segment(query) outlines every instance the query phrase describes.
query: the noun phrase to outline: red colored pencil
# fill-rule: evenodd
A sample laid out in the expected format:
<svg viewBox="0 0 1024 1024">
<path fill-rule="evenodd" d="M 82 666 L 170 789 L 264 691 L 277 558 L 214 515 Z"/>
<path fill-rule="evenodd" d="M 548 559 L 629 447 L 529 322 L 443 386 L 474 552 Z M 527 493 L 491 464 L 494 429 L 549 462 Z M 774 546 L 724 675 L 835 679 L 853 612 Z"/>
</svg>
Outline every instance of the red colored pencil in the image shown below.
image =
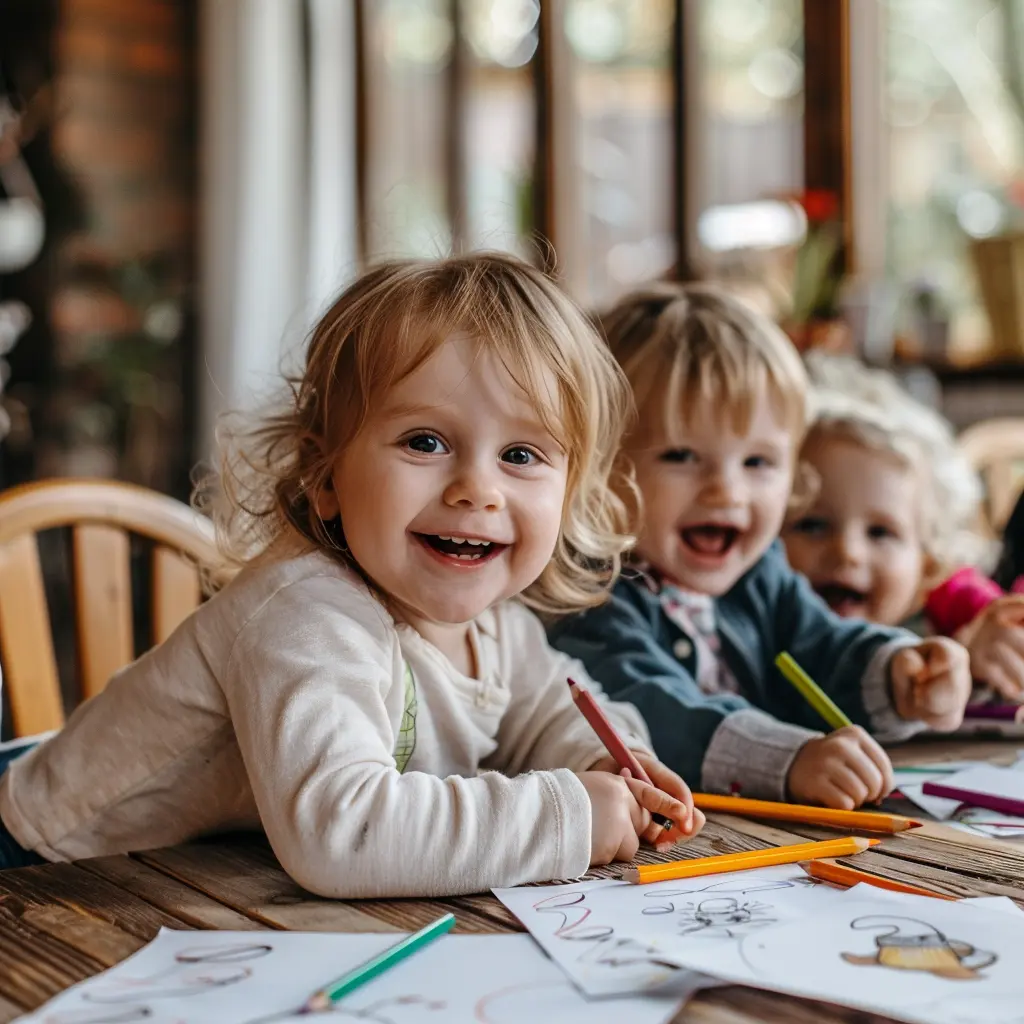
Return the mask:
<svg viewBox="0 0 1024 1024">
<path fill-rule="evenodd" d="M 571 696 L 577 707 L 620 768 L 628 769 L 634 778 L 651 785 L 652 781 L 634 754 L 626 745 L 609 719 L 591 693 L 586 690 L 570 678 L 568 682 Z M 652 814 L 652 819 L 666 829 L 671 828 L 673 824 L 671 820 L 661 814 Z"/>
</svg>

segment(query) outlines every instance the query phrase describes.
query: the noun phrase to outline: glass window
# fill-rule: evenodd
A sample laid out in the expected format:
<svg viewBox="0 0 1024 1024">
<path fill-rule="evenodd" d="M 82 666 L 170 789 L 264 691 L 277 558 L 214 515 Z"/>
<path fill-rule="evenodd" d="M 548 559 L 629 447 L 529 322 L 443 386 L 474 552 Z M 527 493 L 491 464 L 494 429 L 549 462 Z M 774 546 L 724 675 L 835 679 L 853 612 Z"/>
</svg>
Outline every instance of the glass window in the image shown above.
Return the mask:
<svg viewBox="0 0 1024 1024">
<path fill-rule="evenodd" d="M 453 28 L 448 0 L 375 0 L 364 5 L 366 50 L 367 126 L 366 210 L 369 256 L 373 258 L 404 255 L 431 256 L 447 254 L 452 243 L 445 161 L 445 124 L 448 114 L 446 73 L 453 49 Z"/>
<path fill-rule="evenodd" d="M 888 195 L 886 257 L 888 270 L 906 300 L 936 295 L 950 321 L 950 345 L 963 353 L 985 347 L 991 334 L 980 298 L 971 255 L 971 240 L 989 238 L 1020 224 L 1020 177 L 1024 162 L 1024 66 L 1019 44 L 1024 21 L 1022 0 L 956 0 L 955 4 L 928 0 L 887 0 L 885 107 L 888 136 Z"/>
<path fill-rule="evenodd" d="M 575 296 L 584 303 L 603 305 L 643 281 L 666 273 L 675 263 L 673 179 L 673 99 L 672 64 L 675 17 L 673 0 L 568 0 L 563 28 L 572 57 L 573 99 L 576 114 L 574 174 L 577 180 L 580 209 L 576 223 L 580 233 L 573 250 L 586 268 L 574 276 L 584 294 Z"/>
<path fill-rule="evenodd" d="M 526 242 L 533 230 L 531 203 L 535 164 L 536 105 L 533 72 L 538 43 L 539 0 L 461 0 L 460 13 L 466 69 L 462 110 L 464 120 L 466 244 L 472 248 L 506 249 L 527 256 Z"/>
</svg>

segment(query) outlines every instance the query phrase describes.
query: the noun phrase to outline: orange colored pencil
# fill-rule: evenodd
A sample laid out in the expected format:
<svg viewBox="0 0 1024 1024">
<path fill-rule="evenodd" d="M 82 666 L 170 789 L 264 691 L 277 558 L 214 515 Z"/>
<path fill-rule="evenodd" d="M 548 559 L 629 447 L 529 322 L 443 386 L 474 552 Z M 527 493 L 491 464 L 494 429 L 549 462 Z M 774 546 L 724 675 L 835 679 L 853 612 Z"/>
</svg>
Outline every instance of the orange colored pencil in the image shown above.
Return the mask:
<svg viewBox="0 0 1024 1024">
<path fill-rule="evenodd" d="M 693 793 L 695 807 L 705 811 L 717 811 L 742 816 L 748 816 L 886 833 L 895 833 L 922 826 L 922 822 L 908 817 L 880 812 L 850 811 L 807 805 L 790 804 L 714 794 Z"/>
<path fill-rule="evenodd" d="M 796 862 L 825 857 L 851 856 L 879 844 L 880 840 L 850 836 L 839 839 L 685 860 L 627 868 L 622 875 L 622 879 L 637 884 L 645 884 L 658 881 L 673 880 Z"/>
<path fill-rule="evenodd" d="M 847 866 L 826 861 L 816 860 L 800 863 L 800 867 L 810 876 L 849 888 L 862 882 L 886 890 L 912 894 L 952 901 L 956 901 L 956 897 L 938 893 L 916 886 L 892 880 Z"/>
</svg>

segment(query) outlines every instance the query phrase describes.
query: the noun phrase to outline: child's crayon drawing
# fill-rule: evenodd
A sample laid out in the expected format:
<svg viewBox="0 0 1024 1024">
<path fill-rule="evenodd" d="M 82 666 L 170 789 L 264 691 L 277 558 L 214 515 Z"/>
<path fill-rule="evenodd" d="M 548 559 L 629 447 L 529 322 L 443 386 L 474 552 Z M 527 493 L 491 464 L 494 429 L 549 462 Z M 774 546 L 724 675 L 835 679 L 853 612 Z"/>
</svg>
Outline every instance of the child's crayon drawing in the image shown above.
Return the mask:
<svg viewBox="0 0 1024 1024">
<path fill-rule="evenodd" d="M 979 980 L 982 976 L 981 971 L 995 963 L 998 958 L 995 953 L 978 949 L 969 943 L 949 938 L 940 930 L 927 922 L 905 917 L 875 915 L 858 918 L 851 922 L 850 927 L 853 931 L 875 930 L 874 949 L 870 954 L 844 952 L 840 955 L 846 963 L 861 966 L 875 966 L 895 970 L 926 972 L 945 979 L 964 981 Z"/>
</svg>

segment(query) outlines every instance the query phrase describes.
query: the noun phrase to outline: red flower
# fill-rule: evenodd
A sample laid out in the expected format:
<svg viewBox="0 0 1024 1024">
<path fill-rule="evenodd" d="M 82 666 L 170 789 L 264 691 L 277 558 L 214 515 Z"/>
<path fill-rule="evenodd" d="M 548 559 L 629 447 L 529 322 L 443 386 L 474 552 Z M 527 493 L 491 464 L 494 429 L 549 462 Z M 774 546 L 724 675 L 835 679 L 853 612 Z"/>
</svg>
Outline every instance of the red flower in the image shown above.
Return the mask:
<svg viewBox="0 0 1024 1024">
<path fill-rule="evenodd" d="M 800 200 L 808 219 L 812 223 L 823 223 L 834 219 L 838 213 L 839 203 L 837 195 L 831 191 L 822 189 L 806 190 Z"/>
</svg>

